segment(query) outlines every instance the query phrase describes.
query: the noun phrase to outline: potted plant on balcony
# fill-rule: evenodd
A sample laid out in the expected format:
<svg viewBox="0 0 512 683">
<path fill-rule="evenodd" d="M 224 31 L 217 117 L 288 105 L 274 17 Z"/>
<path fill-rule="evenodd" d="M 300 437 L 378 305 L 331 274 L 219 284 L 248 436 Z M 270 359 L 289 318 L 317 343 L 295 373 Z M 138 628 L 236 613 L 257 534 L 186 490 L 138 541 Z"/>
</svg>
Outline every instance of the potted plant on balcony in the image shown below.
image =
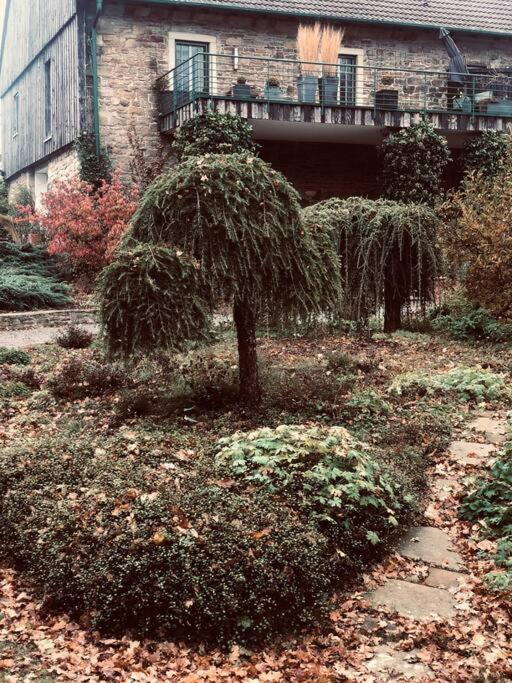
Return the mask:
<svg viewBox="0 0 512 683">
<path fill-rule="evenodd" d="M 247 79 L 244 77 L 238 77 L 236 82 L 233 87 L 233 96 L 243 98 L 251 98 L 251 86 L 247 83 Z"/>
<path fill-rule="evenodd" d="M 311 103 L 315 103 L 317 95 L 319 72 L 319 63 L 318 65 L 320 46 L 321 28 L 318 22 L 313 25 L 300 25 L 298 30 L 297 41 L 297 50 L 299 63 L 300 73 L 297 79 L 298 98 L 300 102 Z"/>
<path fill-rule="evenodd" d="M 460 91 L 457 95 L 453 100 L 453 108 L 461 111 L 466 114 L 471 114 L 473 106 L 472 101 L 470 97 L 466 95 L 464 91 Z"/>
<path fill-rule="evenodd" d="M 283 95 L 282 91 L 280 87 L 280 83 L 278 79 L 274 77 L 272 77 L 267 80 L 264 93 L 266 99 L 281 99 Z"/>
<path fill-rule="evenodd" d="M 344 33 L 342 29 L 335 28 L 331 26 L 327 26 L 322 31 L 320 45 L 320 55 L 322 63 L 322 76 L 319 81 L 320 101 L 325 105 L 330 105 L 337 104 L 339 99 L 339 87 L 338 62 L 340 50 Z"/>
</svg>

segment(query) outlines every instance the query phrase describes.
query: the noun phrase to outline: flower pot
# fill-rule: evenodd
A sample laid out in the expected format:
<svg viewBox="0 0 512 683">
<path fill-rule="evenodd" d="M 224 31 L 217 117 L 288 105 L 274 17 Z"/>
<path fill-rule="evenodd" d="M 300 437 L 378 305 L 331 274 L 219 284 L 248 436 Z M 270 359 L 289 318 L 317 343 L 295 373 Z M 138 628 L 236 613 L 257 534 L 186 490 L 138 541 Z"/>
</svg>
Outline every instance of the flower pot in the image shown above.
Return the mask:
<svg viewBox="0 0 512 683">
<path fill-rule="evenodd" d="M 454 98 L 453 103 L 453 108 L 457 110 L 461 111 L 466 114 L 472 114 L 472 100 L 468 97 L 460 97 L 458 98 Z"/>
<path fill-rule="evenodd" d="M 233 86 L 233 96 L 247 99 L 251 97 L 251 86 L 247 84 L 242 84 L 238 83 Z"/>
<path fill-rule="evenodd" d="M 504 100 L 497 102 L 487 104 L 487 113 L 492 115 L 499 116 L 512 117 L 512 100 Z"/>
<path fill-rule="evenodd" d="M 319 90 L 321 103 L 325 105 L 333 105 L 338 104 L 339 98 L 339 78 L 336 76 L 325 76 L 319 79 Z"/>
<path fill-rule="evenodd" d="M 283 95 L 281 88 L 277 86 L 266 86 L 264 91 L 264 95 L 265 99 L 274 100 L 278 100 L 282 99 Z"/>
<path fill-rule="evenodd" d="M 315 103 L 317 94 L 318 82 L 318 77 L 311 74 L 306 74 L 298 77 L 297 82 L 298 98 L 300 102 L 309 103 Z"/>
</svg>

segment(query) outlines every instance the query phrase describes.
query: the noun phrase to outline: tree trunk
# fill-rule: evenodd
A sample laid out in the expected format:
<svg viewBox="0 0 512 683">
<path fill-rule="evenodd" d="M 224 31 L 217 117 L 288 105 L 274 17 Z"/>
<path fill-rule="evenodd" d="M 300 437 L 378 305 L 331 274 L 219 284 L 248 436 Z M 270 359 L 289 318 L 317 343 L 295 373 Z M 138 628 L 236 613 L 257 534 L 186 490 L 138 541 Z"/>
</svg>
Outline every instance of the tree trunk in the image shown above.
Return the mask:
<svg viewBox="0 0 512 683">
<path fill-rule="evenodd" d="M 236 300 L 234 303 L 234 320 L 236 328 L 238 343 L 239 365 L 240 398 L 241 402 L 252 405 L 259 403 L 261 400 L 261 389 L 259 380 L 256 341 L 256 321 L 253 309 L 248 301 L 244 300 Z"/>
<path fill-rule="evenodd" d="M 401 325 L 401 320 L 402 298 L 399 290 L 392 278 L 388 276 L 385 281 L 384 290 L 385 307 L 384 316 L 384 333 L 391 333 L 400 329 Z"/>
</svg>

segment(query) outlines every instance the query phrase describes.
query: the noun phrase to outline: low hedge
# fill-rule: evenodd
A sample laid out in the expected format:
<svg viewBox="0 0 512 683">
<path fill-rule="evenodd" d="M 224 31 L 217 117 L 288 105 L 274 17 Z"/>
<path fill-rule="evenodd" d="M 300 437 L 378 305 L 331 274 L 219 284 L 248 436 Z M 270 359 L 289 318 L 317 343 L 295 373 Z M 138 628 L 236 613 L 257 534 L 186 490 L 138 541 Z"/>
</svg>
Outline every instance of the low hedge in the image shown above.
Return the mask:
<svg viewBox="0 0 512 683">
<path fill-rule="evenodd" d="M 234 456 L 245 437 L 239 434 L 219 445 L 217 458 L 183 461 L 158 440 L 118 436 L 105 443 L 82 434 L 72 440 L 49 438 L 15 444 L 0 455 L 0 553 L 24 572 L 44 596 L 47 606 L 63 610 L 106 633 L 169 636 L 223 646 L 234 641 L 250 644 L 266 642 L 277 633 L 299 629 L 325 612 L 331 592 L 345 579 L 354 579 L 354 569 L 386 545 L 398 524 L 409 516 L 413 502 L 399 498 L 400 482 L 390 476 L 371 454 L 353 451 L 360 448 L 345 431 L 298 428 L 299 442 L 286 430 L 248 438 L 252 448 L 265 448 L 272 458 L 279 455 L 275 448 L 260 443 L 261 437 L 270 443 L 278 439 L 285 449 L 292 476 L 289 482 L 276 474 L 271 487 L 266 473 L 259 482 L 257 456 L 244 474 Z"/>
</svg>

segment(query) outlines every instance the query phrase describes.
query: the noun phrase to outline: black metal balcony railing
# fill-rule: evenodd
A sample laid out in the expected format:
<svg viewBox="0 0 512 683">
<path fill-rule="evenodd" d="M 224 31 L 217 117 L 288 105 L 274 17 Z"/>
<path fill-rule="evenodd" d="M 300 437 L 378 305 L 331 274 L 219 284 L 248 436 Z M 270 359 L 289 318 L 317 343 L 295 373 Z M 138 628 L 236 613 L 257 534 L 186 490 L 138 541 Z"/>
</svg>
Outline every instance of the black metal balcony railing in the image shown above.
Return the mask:
<svg viewBox="0 0 512 683">
<path fill-rule="evenodd" d="M 324 107 L 359 107 L 387 110 L 512 117 L 512 76 L 500 73 L 463 75 L 459 78 L 444 71 L 432 71 L 355 65 L 344 61 L 337 64 L 307 63 L 292 60 L 205 53 L 198 53 L 157 80 L 160 114 L 166 116 L 172 114 L 182 107 L 200 98 L 221 98 L 239 101 L 255 101 L 273 103 L 314 105 Z"/>
</svg>

